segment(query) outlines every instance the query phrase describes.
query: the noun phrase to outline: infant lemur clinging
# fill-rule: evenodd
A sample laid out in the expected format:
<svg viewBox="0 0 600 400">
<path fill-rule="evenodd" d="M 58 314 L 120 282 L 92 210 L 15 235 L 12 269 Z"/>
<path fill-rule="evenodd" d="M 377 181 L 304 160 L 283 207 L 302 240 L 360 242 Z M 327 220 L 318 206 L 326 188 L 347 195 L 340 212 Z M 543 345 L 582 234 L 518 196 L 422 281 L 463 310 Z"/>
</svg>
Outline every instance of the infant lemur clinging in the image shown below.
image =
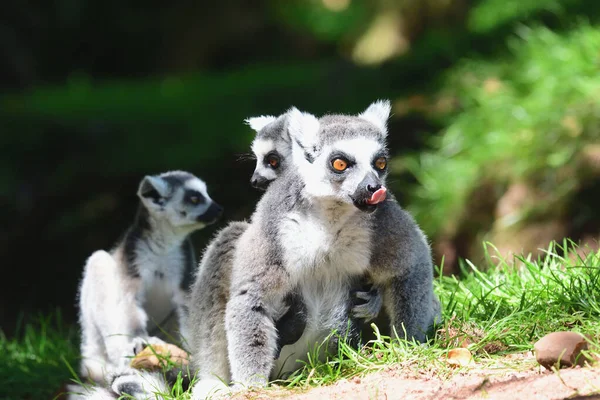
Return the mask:
<svg viewBox="0 0 600 400">
<path fill-rule="evenodd" d="M 386 198 L 387 152 L 385 147 L 386 123 L 390 110 L 388 102 L 376 102 L 358 116 L 330 115 L 320 119 L 292 108 L 286 120 L 290 136 L 292 167 L 288 167 L 272 183 L 258 204 L 250 224 L 242 229 L 236 244 L 228 250 L 233 253 L 232 268 L 227 277 L 228 300 L 225 309 L 225 327 L 218 332 L 197 332 L 192 352 L 198 343 L 212 343 L 218 351 L 213 359 L 194 358 L 203 375 L 192 391 L 195 399 L 201 399 L 220 382 L 210 374 L 241 385 L 264 385 L 275 370 L 296 367 L 294 360 L 304 358 L 313 345 L 323 340 L 333 329 L 355 335 L 356 329 L 350 325 L 350 289 L 355 282 L 366 277 L 383 292 L 385 309 L 394 327 L 402 337 L 402 323 L 408 336 L 422 341 L 439 313 L 439 303 L 433 293 L 432 281 L 433 269 L 429 247 L 424 236 L 412 218 L 402 210 L 391 196 Z M 277 318 L 287 310 L 289 296 L 299 295 L 305 309 L 305 324 L 301 338 L 290 346 L 284 346 L 278 359 Z M 191 315 L 203 307 L 194 301 Z M 227 336 L 226 342 L 221 339 L 223 330 Z M 221 356 L 225 350 L 229 357 Z M 292 362 L 286 365 L 289 355 Z"/>
<path fill-rule="evenodd" d="M 101 383 L 111 371 L 127 367 L 133 352 L 144 343 L 161 342 L 160 337 L 171 342 L 179 340 L 179 333 L 185 340 L 184 321 L 187 317 L 187 292 L 196 264 L 193 248 L 189 237 L 191 233 L 215 222 L 222 213 L 222 208 L 212 200 L 203 181 L 190 173 L 182 171 L 173 171 L 157 175 L 143 177 L 137 192 L 140 202 L 135 220 L 115 247 L 109 252 L 102 250 L 94 252 L 86 262 L 79 291 L 79 319 L 82 333 L 81 348 L 82 360 L 80 370 L 81 376 Z"/>
</svg>

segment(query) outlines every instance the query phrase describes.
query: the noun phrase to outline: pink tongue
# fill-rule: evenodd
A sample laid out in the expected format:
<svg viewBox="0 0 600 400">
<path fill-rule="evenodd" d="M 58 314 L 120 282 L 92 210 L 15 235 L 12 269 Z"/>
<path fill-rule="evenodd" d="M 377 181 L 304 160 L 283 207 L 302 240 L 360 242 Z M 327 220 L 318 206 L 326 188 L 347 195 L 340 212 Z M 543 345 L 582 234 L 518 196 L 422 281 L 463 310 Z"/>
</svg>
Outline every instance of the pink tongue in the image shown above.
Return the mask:
<svg viewBox="0 0 600 400">
<path fill-rule="evenodd" d="M 387 189 L 384 187 L 382 187 L 372 194 L 371 198 L 366 201 L 367 204 L 374 205 L 379 203 L 385 200 L 386 196 Z"/>
</svg>

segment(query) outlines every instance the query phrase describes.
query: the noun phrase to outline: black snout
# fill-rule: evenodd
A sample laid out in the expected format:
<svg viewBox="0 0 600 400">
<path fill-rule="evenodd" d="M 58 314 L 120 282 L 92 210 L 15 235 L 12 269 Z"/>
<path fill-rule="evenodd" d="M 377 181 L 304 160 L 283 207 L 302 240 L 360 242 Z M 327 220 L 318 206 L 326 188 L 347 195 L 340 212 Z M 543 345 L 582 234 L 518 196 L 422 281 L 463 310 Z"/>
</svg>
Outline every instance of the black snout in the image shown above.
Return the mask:
<svg viewBox="0 0 600 400">
<path fill-rule="evenodd" d="M 268 179 L 256 172 L 253 173 L 251 180 L 251 185 L 255 188 L 261 190 L 266 190 L 269 185 L 272 181 Z"/>
<path fill-rule="evenodd" d="M 377 205 L 367 204 L 367 200 L 369 200 L 374 193 L 382 187 L 381 182 L 377 176 L 373 174 L 368 174 L 358 185 L 356 190 L 351 197 L 353 201 L 354 205 L 362 211 L 367 212 L 372 212 L 376 209 Z"/>
<path fill-rule="evenodd" d="M 375 193 L 378 190 L 383 186 L 381 184 L 377 184 L 373 185 L 369 183 L 367 183 L 367 191 L 371 194 Z"/>
<path fill-rule="evenodd" d="M 199 222 L 203 222 L 209 224 L 211 224 L 215 222 L 222 216 L 223 212 L 223 207 L 213 201 L 207 210 L 201 215 L 197 218 Z"/>
</svg>

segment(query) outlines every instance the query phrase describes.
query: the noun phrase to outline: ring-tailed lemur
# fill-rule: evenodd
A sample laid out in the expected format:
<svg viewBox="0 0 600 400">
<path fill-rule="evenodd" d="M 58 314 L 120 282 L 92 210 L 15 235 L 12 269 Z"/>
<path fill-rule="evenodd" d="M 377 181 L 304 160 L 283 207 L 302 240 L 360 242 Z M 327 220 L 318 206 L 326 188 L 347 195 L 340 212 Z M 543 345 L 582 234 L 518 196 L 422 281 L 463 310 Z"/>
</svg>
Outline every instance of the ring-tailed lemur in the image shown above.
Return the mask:
<svg viewBox="0 0 600 400">
<path fill-rule="evenodd" d="M 292 108 L 288 121 L 293 151 L 292 159 L 297 168 L 288 168 L 273 182 L 258 204 L 250 225 L 242 233 L 235 247 L 229 298 L 224 312 L 231 381 L 243 385 L 265 385 L 272 372 L 296 367 L 295 359 L 303 358 L 314 344 L 320 342 L 334 329 L 342 333 L 347 332 L 350 309 L 349 287 L 366 274 L 384 290 L 384 304 L 395 325 L 405 324 L 408 336 L 422 341 L 440 309 L 433 294 L 431 254 L 426 239 L 412 218 L 398 207 L 387 217 L 403 225 L 394 227 L 396 234 L 384 241 L 388 249 L 384 250 L 380 241 L 383 233 L 380 229 L 381 210 L 389 210 L 387 203 L 397 204 L 393 199 L 386 199 L 385 178 L 387 170 L 387 152 L 385 148 L 386 122 L 389 112 L 389 103 L 375 103 L 357 117 L 336 115 L 320 119 Z M 274 319 L 286 306 L 285 301 L 292 293 L 300 293 L 306 308 L 306 327 L 301 338 L 292 346 L 284 346 L 275 369 L 277 339 Z M 201 379 L 193 389 L 193 397 L 198 400 L 220 384 L 216 380 Z M 290 355 L 292 362 L 284 365 Z"/>
<path fill-rule="evenodd" d="M 251 179 L 251 186 L 263 190 L 284 171 L 291 162 L 292 145 L 290 136 L 288 132 L 288 120 L 289 112 L 277 117 L 269 115 L 249 118 L 245 121 L 257 133 L 251 147 L 256 159 L 255 169 Z M 382 306 L 382 295 L 377 287 L 373 287 L 363 280 L 358 287 L 351 289 L 353 301 L 352 314 L 360 322 L 368 322 L 377 319 Z M 298 319 L 304 315 L 301 309 L 290 308 L 286 320 L 278 324 L 278 332 L 290 325 L 296 328 L 302 323 Z M 301 299 L 295 299 L 294 305 L 300 306 Z M 362 327 L 363 333 L 369 333 L 370 328 Z M 296 314 L 293 324 L 290 320 L 296 310 Z M 283 341 L 287 344 L 294 343 L 287 340 Z"/>
<path fill-rule="evenodd" d="M 229 372 L 224 315 L 229 289 L 231 268 L 235 246 L 239 238 L 249 225 L 247 222 L 234 222 L 221 230 L 210 243 L 203 255 L 192 291 L 189 323 L 195 328 L 190 336 L 191 346 L 199 371 L 198 379 L 229 380 Z M 257 133 L 251 147 L 257 161 L 250 183 L 257 189 L 266 190 L 269 184 L 286 169 L 291 162 L 291 143 L 287 128 L 287 113 L 278 117 L 266 116 L 249 118 L 245 121 Z M 301 336 L 306 324 L 305 313 L 306 307 L 298 293 L 289 293 L 284 302 L 284 307 L 274 318 L 277 331 L 277 347 L 275 359 L 283 346 L 295 343 Z M 376 318 L 382 303 L 381 294 L 375 290 L 367 291 L 353 290 L 352 315 L 363 322 Z M 212 339 L 207 343 L 202 339 L 208 337 Z"/>
<path fill-rule="evenodd" d="M 86 262 L 79 291 L 79 319 L 82 334 L 81 347 L 82 361 L 80 371 L 82 377 L 101 383 L 108 374 L 113 374 L 115 370 L 127 369 L 129 358 L 146 343 L 162 342 L 156 335 L 172 342 L 179 332 L 185 340 L 184 321 L 187 316 L 187 294 L 196 262 L 190 237 L 191 233 L 215 222 L 222 213 L 222 208 L 209 197 L 205 183 L 190 173 L 182 171 L 174 171 L 157 175 L 144 177 L 139 186 L 137 194 L 140 200 L 137 215 L 134 222 L 114 249 L 109 252 L 101 250 L 94 252 Z"/>
</svg>

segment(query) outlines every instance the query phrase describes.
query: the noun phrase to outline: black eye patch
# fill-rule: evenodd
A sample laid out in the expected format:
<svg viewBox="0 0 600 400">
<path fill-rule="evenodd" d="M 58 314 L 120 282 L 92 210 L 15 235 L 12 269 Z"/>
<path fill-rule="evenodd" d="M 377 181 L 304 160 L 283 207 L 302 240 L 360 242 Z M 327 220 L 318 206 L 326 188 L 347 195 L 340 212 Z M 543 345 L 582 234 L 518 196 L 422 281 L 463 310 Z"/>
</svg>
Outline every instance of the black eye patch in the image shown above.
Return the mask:
<svg viewBox="0 0 600 400">
<path fill-rule="evenodd" d="M 385 152 L 381 152 L 374 157 L 372 161 L 372 165 L 375 170 L 378 174 L 383 174 L 387 172 L 389 159 L 389 155 Z"/>
<path fill-rule="evenodd" d="M 329 167 L 331 171 L 337 174 L 343 173 L 350 168 L 357 164 L 354 158 L 342 152 L 333 152 L 329 157 Z M 339 169 L 341 165 L 338 165 L 340 161 L 343 162 L 343 169 Z"/>
<path fill-rule="evenodd" d="M 199 192 L 195 190 L 186 190 L 185 194 L 184 195 L 184 202 L 191 205 L 195 205 L 204 204 L 206 201 L 205 197 Z"/>
<path fill-rule="evenodd" d="M 266 154 L 263 161 L 263 162 L 265 166 L 275 169 L 279 168 L 281 162 L 281 158 L 280 154 L 276 151 L 272 151 Z"/>
</svg>

